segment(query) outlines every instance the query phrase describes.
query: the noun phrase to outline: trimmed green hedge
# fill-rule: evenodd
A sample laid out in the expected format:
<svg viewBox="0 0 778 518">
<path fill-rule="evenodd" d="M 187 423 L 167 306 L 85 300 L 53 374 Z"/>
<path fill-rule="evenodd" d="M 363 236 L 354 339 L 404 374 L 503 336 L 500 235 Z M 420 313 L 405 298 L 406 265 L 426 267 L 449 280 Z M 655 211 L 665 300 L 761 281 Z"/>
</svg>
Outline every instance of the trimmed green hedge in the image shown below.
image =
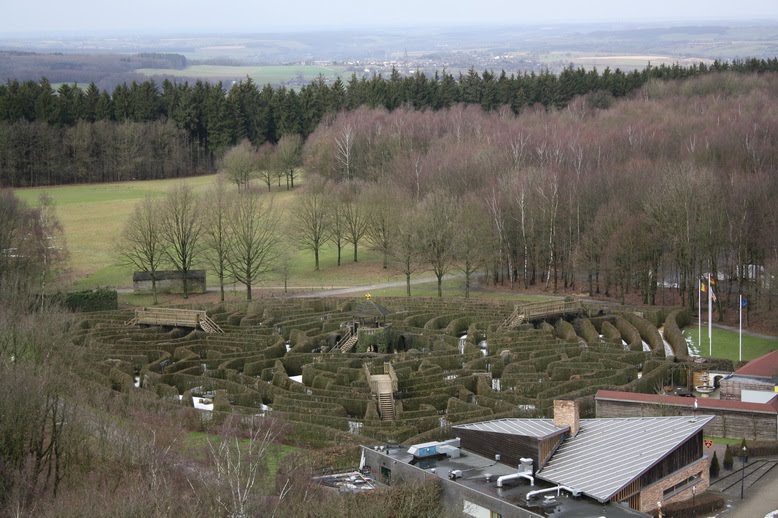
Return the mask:
<svg viewBox="0 0 778 518">
<path fill-rule="evenodd" d="M 687 343 L 681 329 L 689 324 L 691 317 L 688 309 L 679 309 L 669 313 L 664 323 L 664 337 L 672 347 L 677 358 L 681 360 L 686 359 L 688 355 Z"/>
<path fill-rule="evenodd" d="M 103 288 L 94 289 L 55 295 L 55 300 L 61 301 L 65 307 L 74 312 L 89 312 L 118 310 L 118 295 L 116 290 L 111 290 Z"/>
<path fill-rule="evenodd" d="M 554 326 L 557 337 L 564 340 L 574 340 L 578 337 L 573 326 L 573 325 L 563 319 L 559 319 Z"/>
</svg>

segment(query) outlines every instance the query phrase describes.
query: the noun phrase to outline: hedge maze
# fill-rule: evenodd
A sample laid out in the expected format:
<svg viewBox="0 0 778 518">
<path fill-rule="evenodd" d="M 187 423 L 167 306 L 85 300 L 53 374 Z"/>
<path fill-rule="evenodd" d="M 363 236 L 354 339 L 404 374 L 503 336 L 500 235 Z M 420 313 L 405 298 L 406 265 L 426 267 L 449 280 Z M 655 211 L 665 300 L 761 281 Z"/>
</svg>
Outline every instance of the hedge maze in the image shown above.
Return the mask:
<svg viewBox="0 0 778 518">
<path fill-rule="evenodd" d="M 510 302 L 398 298 L 380 300 L 390 310 L 379 338 L 373 336 L 369 353 L 360 343 L 348 354 L 336 347 L 359 302 L 341 299 L 267 299 L 244 304 L 204 308 L 225 334 L 209 334 L 197 329 L 127 326 L 131 311 L 84 312 L 70 334 L 78 352 L 75 369 L 81 377 L 119 392 L 139 391 L 165 404 L 192 406 L 194 396 L 212 399 L 213 411 L 198 414 L 204 423 L 216 422 L 229 412 L 249 416 L 268 414 L 282 418 L 315 442 L 329 444 L 345 441 L 423 442 L 445 435 L 449 425 L 494 418 L 550 415 L 554 398 L 580 399 L 584 415 L 593 415 L 593 396 L 599 388 L 651 392 L 685 374 L 678 366 L 694 367 L 693 362 L 684 363 L 688 355 L 680 329 L 689 318 L 685 311 L 658 311 L 642 316 L 621 307 L 575 314 L 526 322 L 512 329 L 502 325 L 515 309 Z M 384 371 L 384 362 L 390 363 L 398 380 L 393 419 L 382 419 L 366 376 Z M 659 324 L 675 354 L 668 359 Z"/>
</svg>

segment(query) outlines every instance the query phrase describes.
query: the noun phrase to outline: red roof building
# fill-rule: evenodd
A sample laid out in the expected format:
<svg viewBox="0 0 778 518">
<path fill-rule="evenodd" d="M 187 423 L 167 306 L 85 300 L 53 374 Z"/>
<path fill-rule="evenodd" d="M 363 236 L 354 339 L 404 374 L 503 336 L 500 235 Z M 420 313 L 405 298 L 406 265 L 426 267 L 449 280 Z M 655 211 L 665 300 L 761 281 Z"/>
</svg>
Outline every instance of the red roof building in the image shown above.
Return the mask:
<svg viewBox="0 0 778 518">
<path fill-rule="evenodd" d="M 767 378 L 778 378 L 778 350 L 775 350 L 749 362 L 735 372 L 736 375 L 752 377 Z"/>
</svg>

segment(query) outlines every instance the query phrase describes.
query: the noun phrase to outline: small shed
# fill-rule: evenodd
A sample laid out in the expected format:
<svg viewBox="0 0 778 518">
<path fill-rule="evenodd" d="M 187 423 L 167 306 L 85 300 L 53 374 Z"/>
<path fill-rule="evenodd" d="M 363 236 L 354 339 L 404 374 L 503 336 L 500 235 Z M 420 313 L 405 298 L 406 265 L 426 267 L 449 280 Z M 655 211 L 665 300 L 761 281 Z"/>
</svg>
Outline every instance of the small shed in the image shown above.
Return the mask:
<svg viewBox="0 0 778 518">
<path fill-rule="evenodd" d="M 183 284 L 184 276 L 182 272 L 178 271 L 157 271 L 155 274 L 157 291 L 161 293 L 183 293 Z M 206 293 L 206 270 L 190 270 L 186 276 L 189 293 Z M 152 276 L 151 272 L 145 271 L 136 271 L 133 275 L 133 289 L 135 294 L 145 294 L 152 293 Z"/>
</svg>

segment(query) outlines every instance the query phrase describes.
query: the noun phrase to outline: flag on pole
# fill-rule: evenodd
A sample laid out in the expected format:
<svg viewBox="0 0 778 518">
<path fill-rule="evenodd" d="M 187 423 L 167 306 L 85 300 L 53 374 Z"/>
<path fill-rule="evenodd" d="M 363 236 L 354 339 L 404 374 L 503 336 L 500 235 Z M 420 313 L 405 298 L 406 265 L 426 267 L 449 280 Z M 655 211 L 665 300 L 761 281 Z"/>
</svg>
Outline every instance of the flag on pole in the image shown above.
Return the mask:
<svg viewBox="0 0 778 518">
<path fill-rule="evenodd" d="M 717 298 L 713 289 L 711 285 L 710 290 L 710 297 L 713 302 L 717 302 Z"/>
<path fill-rule="evenodd" d="M 703 294 L 704 293 L 707 291 L 707 287 L 705 281 L 704 283 L 704 280 L 700 282 L 700 290 Z"/>
<path fill-rule="evenodd" d="M 742 308 L 746 308 L 748 305 L 748 299 L 744 296 L 742 296 L 741 300 L 741 304 L 740 304 Z"/>
<path fill-rule="evenodd" d="M 716 278 L 711 276 L 709 281 L 711 286 L 715 286 L 717 283 Z"/>
</svg>

